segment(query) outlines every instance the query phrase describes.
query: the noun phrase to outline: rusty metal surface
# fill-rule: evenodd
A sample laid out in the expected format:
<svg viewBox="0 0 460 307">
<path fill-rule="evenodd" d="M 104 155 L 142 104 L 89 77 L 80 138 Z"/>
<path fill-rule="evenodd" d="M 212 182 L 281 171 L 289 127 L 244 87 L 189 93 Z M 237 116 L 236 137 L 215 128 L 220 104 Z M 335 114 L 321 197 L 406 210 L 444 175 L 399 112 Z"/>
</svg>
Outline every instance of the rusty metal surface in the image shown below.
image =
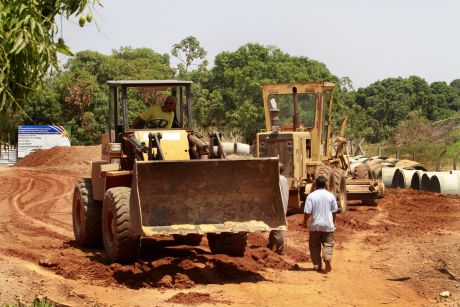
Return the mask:
<svg viewBox="0 0 460 307">
<path fill-rule="evenodd" d="M 384 197 L 384 186 L 382 181 L 378 180 L 354 179 L 346 179 L 347 196 L 348 200 L 362 200 L 379 199 Z"/>
<path fill-rule="evenodd" d="M 141 225 L 144 235 L 163 234 L 178 234 L 220 232 L 257 231 L 287 226 L 280 195 L 278 161 L 275 157 L 254 159 L 230 160 L 152 161 L 142 161 L 135 164 L 135 174 L 131 197 L 133 201 L 138 203 L 142 219 Z M 136 214 L 131 208 L 131 214 L 134 218 Z M 135 205 L 131 201 L 131 206 L 135 209 Z"/>
<path fill-rule="evenodd" d="M 284 164 L 284 168 L 283 175 L 287 177 L 294 177 L 294 162 L 293 145 L 293 141 L 292 134 L 271 134 L 269 138 L 267 135 L 259 135 L 259 144 L 264 144 L 260 146 L 260 157 L 279 157 L 279 161 Z"/>
</svg>

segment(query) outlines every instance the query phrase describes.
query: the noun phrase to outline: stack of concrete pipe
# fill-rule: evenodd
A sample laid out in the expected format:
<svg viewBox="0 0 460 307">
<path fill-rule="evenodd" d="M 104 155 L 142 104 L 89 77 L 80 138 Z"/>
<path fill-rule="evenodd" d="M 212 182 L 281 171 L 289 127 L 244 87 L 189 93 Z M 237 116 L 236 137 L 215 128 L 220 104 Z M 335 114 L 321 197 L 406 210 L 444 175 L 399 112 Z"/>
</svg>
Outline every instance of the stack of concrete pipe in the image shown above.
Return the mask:
<svg viewBox="0 0 460 307">
<path fill-rule="evenodd" d="M 440 172 L 428 172 L 419 162 L 408 160 L 400 160 L 393 158 L 388 158 L 380 156 L 372 157 L 360 156 L 350 157 L 352 174 L 357 170 L 362 170 L 363 164 L 368 170 L 368 174 L 369 178 L 381 179 L 384 183 L 385 187 L 396 188 L 409 188 L 419 190 L 429 191 L 442 194 L 460 194 L 460 171 Z"/>
</svg>

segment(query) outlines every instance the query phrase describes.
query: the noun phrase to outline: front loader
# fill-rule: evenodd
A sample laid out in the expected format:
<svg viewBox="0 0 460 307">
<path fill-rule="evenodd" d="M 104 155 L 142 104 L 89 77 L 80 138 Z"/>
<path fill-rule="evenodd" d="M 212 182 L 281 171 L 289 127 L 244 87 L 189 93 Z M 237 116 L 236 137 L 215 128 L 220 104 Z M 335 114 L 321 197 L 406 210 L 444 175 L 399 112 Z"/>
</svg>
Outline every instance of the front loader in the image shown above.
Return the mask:
<svg viewBox="0 0 460 307">
<path fill-rule="evenodd" d="M 384 196 L 384 186 L 380 180 L 372 178 L 371 173 L 366 170 L 356 170 L 352 172 L 346 151 L 346 140 L 344 136 L 346 119 L 342 123 L 342 128 L 336 133 L 332 133 L 332 112 L 333 92 L 335 84 L 327 82 L 311 82 L 307 83 L 290 83 L 268 84 L 261 85 L 264 105 L 266 128 L 257 134 L 256 145 L 256 157 L 278 157 L 285 166 L 283 175 L 287 177 L 290 189 L 288 209 L 294 212 L 302 210 L 306 196 L 314 189 L 315 178 L 320 175 L 326 178 L 328 189 L 336 196 L 341 213 L 347 210 L 347 200 L 361 200 L 363 204 L 376 204 L 378 200 Z"/>
<path fill-rule="evenodd" d="M 208 143 L 193 128 L 191 93 L 191 82 L 170 80 L 131 80 L 127 81 L 109 81 L 110 94 L 109 131 L 103 136 L 101 161 L 92 161 L 91 178 L 80 180 L 75 187 L 73 199 L 73 228 L 77 243 L 82 246 L 97 246 L 103 244 L 107 258 L 114 262 L 134 262 L 139 255 L 143 238 L 158 235 L 171 235 L 178 244 L 198 245 L 206 233 L 211 252 L 239 256 L 244 254 L 248 232 L 267 231 L 286 228 L 286 221 L 280 195 L 278 159 L 274 157 L 227 159 L 219 132 L 210 133 Z M 159 128 L 163 120 L 152 119 L 145 125 L 151 128 L 133 129 L 130 124 L 135 115 L 129 105 L 136 104 L 136 94 L 154 93 L 148 97 L 176 96 L 177 102 L 172 128 Z M 153 103 L 162 103 L 160 98 Z"/>
</svg>

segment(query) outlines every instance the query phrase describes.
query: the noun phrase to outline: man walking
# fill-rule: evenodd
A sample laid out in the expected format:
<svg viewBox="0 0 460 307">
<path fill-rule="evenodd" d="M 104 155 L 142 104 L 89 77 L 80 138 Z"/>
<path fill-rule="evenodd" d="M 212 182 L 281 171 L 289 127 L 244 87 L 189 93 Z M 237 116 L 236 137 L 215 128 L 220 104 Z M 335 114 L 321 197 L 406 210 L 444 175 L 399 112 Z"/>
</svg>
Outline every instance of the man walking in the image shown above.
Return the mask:
<svg viewBox="0 0 460 307">
<path fill-rule="evenodd" d="M 314 268 L 317 272 L 322 272 L 321 249 L 325 267 L 325 272 L 331 272 L 331 264 L 334 242 L 334 237 L 336 213 L 338 210 L 338 206 L 334 195 L 326 190 L 326 179 L 322 176 L 318 176 L 315 182 L 316 190 L 307 196 L 304 212 L 304 219 L 303 226 L 309 228 L 309 249 Z M 310 216 L 312 217 L 311 222 L 308 223 Z"/>
<path fill-rule="evenodd" d="M 267 248 L 274 250 L 280 255 L 285 255 L 285 248 L 284 244 L 285 234 L 284 230 L 272 230 L 269 235 L 269 243 L 267 246 Z M 279 183 L 281 194 L 282 200 L 285 216 L 287 212 L 288 201 L 289 195 L 289 190 L 288 183 L 286 177 L 282 175 L 284 168 L 284 164 L 280 162 L 279 167 Z"/>
</svg>

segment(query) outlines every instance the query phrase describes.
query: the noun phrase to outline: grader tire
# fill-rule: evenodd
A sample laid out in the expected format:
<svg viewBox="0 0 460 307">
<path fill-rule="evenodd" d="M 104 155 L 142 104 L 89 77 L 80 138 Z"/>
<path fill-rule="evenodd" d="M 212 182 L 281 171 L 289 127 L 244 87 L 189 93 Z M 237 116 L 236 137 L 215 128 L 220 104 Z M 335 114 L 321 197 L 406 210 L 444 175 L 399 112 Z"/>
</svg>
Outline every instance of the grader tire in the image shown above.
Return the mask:
<svg viewBox="0 0 460 307">
<path fill-rule="evenodd" d="M 173 235 L 174 240 L 177 244 L 181 245 L 185 245 L 196 246 L 200 245 L 202 239 L 202 235 L 196 234 L 188 234 L 186 235 Z"/>
<path fill-rule="evenodd" d="M 211 233 L 207 234 L 207 236 L 209 247 L 212 253 L 217 254 L 224 254 L 232 256 L 236 256 L 240 257 L 244 256 L 245 251 L 247 244 L 248 234 L 245 232 L 238 233 L 225 233 L 217 234 Z"/>
<path fill-rule="evenodd" d="M 126 187 L 115 187 L 106 191 L 103 203 L 102 226 L 103 241 L 106 255 L 110 262 L 128 263 L 136 261 L 140 253 L 141 243 L 140 236 L 134 233 L 132 230 L 129 211 L 129 205 L 131 189 Z"/>
<path fill-rule="evenodd" d="M 333 172 L 334 188 L 333 193 L 336 198 L 338 206 L 339 206 L 339 212 L 343 213 L 346 212 L 347 208 L 347 198 L 346 181 L 343 170 L 337 168 L 333 170 Z"/>
<path fill-rule="evenodd" d="M 326 180 L 326 189 L 331 192 L 335 191 L 334 190 L 334 185 L 333 170 L 331 167 L 327 166 L 319 166 L 317 170 L 315 176 L 315 178 L 318 178 L 318 176 L 323 176 Z"/>
<path fill-rule="evenodd" d="M 77 182 L 74 189 L 72 208 L 72 216 L 74 236 L 78 245 L 85 247 L 98 247 L 102 245 L 102 236 L 101 223 L 102 217 L 102 202 L 93 200 L 93 192 L 91 179 L 82 179 Z"/>
</svg>

